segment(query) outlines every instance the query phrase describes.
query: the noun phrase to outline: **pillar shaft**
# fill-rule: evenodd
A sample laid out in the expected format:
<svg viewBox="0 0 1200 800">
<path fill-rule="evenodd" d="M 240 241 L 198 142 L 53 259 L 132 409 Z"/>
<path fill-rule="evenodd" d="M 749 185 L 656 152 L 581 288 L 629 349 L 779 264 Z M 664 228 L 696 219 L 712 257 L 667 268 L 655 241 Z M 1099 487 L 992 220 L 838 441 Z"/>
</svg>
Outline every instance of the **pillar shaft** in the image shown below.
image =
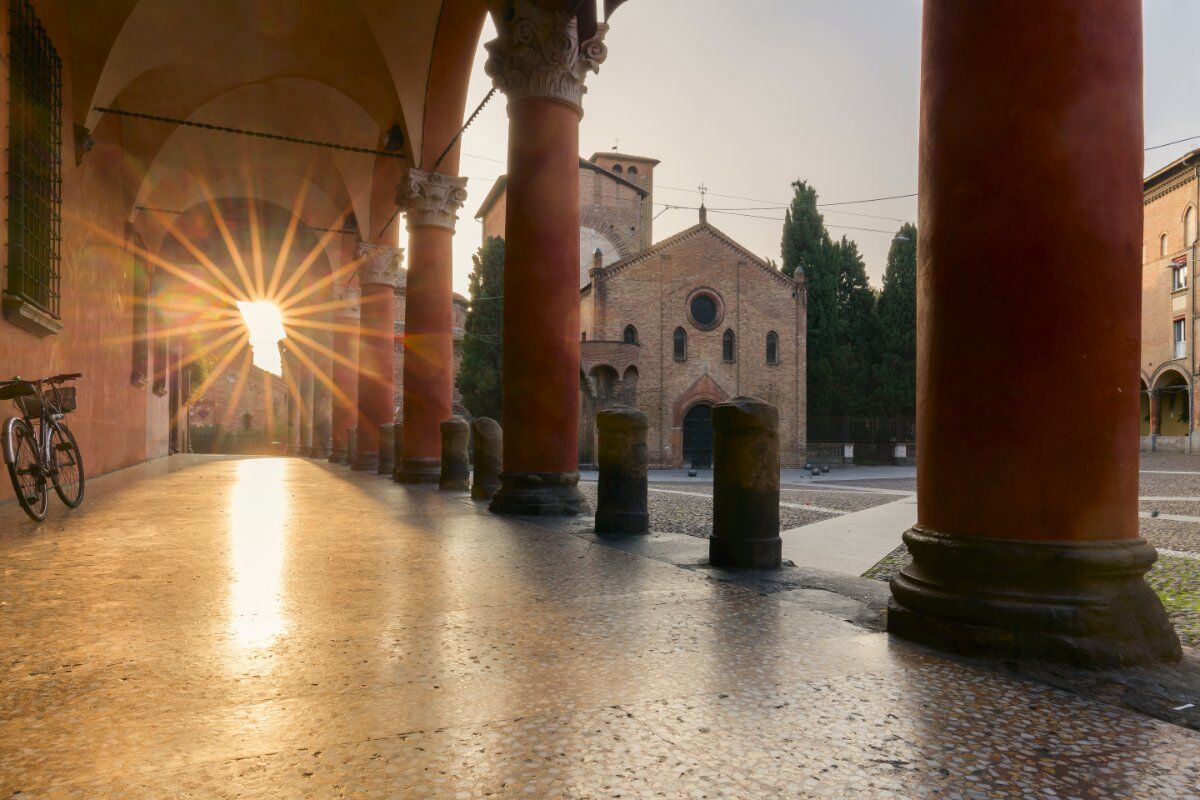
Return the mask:
<svg viewBox="0 0 1200 800">
<path fill-rule="evenodd" d="M 508 472 L 572 472 L 578 469 L 579 317 L 579 253 L 578 114 L 570 107 L 551 100 L 529 99 L 511 107 L 506 239 L 503 371 L 503 399 L 505 415 L 504 466 Z"/>
<path fill-rule="evenodd" d="M 466 198 L 465 180 L 412 169 L 401 186 L 397 202 L 406 211 L 409 231 L 403 369 L 403 463 L 398 465 L 396 476 L 400 482 L 437 482 L 440 473 L 441 445 L 440 424 L 451 416 L 453 396 L 453 334 L 452 243 L 457 210 Z"/>
<path fill-rule="evenodd" d="M 920 164 L 921 235 L 918 274 L 918 526 L 905 535 L 915 561 L 894 581 L 890 630 L 954 649 L 1091 663 L 1128 663 L 1170 657 L 1179 649 L 1156 597 L 1141 579 L 1155 554 L 1137 535 L 1140 295 L 1142 216 L 1141 0 L 1047 0 L 1033 5 L 997 1 L 925 0 L 924 18 Z M 1046 387 L 1071 386 L 1071 414 L 1046 413 Z M 1080 280 L 1079 264 L 1087 264 L 1088 280 Z"/>
<path fill-rule="evenodd" d="M 359 250 L 362 261 L 358 275 L 361 288 L 361 302 L 358 379 L 358 412 L 355 469 L 375 471 L 379 468 L 380 426 L 394 421 L 394 294 L 399 275 L 400 248 L 383 245 L 365 245 Z"/>
<path fill-rule="evenodd" d="M 1157 435 L 1161 433 L 1161 406 L 1162 396 L 1160 392 L 1156 390 L 1150 390 L 1149 395 L 1150 429 L 1151 434 Z"/>
<path fill-rule="evenodd" d="M 298 369 L 299 375 L 300 403 L 300 417 L 299 424 L 300 430 L 299 455 L 303 457 L 311 457 L 313 446 L 313 428 L 315 416 L 315 377 L 312 368 L 306 364 L 301 364 Z M 305 353 L 311 359 L 313 354 Z"/>
<path fill-rule="evenodd" d="M 604 60 L 603 25 L 595 38 L 580 43 L 576 23 L 568 14 L 548 11 L 527 0 L 514 0 L 497 20 L 498 38 L 488 44 L 487 72 L 508 98 L 510 116 L 507 195 L 503 363 L 504 451 L 504 484 L 493 500 L 491 510 L 503 513 L 577 513 L 587 507 L 578 490 L 579 342 L 579 125 L 584 77 Z"/>
<path fill-rule="evenodd" d="M 334 383 L 343 393 L 344 399 L 335 392 L 332 401 L 332 451 L 329 459 L 336 463 L 345 463 L 348 455 L 348 429 L 356 424 L 358 383 L 358 351 L 359 341 L 358 332 L 359 320 L 357 316 L 341 316 L 336 321 L 337 327 L 333 339 L 333 349 L 341 358 L 335 358 L 332 365 Z"/>
</svg>

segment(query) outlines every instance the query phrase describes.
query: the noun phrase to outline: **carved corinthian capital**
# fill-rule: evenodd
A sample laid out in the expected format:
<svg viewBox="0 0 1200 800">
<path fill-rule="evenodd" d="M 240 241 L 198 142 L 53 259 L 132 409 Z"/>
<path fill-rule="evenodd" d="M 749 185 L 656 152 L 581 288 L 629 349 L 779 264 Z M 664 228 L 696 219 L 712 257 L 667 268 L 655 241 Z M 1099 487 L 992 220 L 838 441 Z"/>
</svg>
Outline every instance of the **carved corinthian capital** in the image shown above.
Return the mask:
<svg viewBox="0 0 1200 800">
<path fill-rule="evenodd" d="M 526 98 L 539 97 L 561 101 L 575 107 L 582 116 L 582 97 L 586 90 L 584 79 L 589 72 L 597 72 L 608 54 L 603 40 L 609 25 L 600 23 L 596 35 L 585 42 L 580 43 L 577 21 L 571 14 L 543 9 L 530 0 L 509 0 L 496 22 L 499 37 L 485 45 L 489 55 L 484 68 L 495 86 L 507 96 L 510 104 Z"/>
<path fill-rule="evenodd" d="M 384 245 L 359 242 L 357 251 L 358 257 L 361 261 L 357 274 L 360 287 L 370 284 L 382 284 L 397 288 L 401 282 L 403 248 Z"/>
<path fill-rule="evenodd" d="M 458 212 L 467 198 L 466 178 L 456 178 L 412 168 L 398 188 L 397 204 L 405 211 L 409 227 L 434 226 L 454 231 Z"/>
</svg>

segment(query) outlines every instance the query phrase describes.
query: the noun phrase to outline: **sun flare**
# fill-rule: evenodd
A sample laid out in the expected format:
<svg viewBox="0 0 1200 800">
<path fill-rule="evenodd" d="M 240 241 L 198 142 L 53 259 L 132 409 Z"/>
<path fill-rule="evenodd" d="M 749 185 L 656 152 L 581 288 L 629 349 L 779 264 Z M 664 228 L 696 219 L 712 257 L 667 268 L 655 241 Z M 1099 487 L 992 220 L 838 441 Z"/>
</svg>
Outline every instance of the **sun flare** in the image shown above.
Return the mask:
<svg viewBox="0 0 1200 800">
<path fill-rule="evenodd" d="M 237 301 L 237 305 L 248 330 L 254 365 L 277 376 L 282 376 L 282 363 L 279 346 L 279 342 L 286 337 L 281 310 L 274 302 L 263 300 L 261 301 Z"/>
</svg>

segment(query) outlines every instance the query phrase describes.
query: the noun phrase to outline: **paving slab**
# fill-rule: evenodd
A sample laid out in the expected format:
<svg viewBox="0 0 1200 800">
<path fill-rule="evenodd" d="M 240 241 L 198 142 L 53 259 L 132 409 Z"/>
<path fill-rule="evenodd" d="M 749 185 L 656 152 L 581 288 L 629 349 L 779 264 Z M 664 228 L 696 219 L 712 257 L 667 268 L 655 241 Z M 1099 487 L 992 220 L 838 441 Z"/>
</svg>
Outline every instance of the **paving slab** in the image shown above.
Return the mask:
<svg viewBox="0 0 1200 800">
<path fill-rule="evenodd" d="M 901 535 L 916 523 L 917 514 L 916 495 L 861 511 L 824 520 L 782 532 L 783 556 L 796 564 L 848 575 L 860 575 L 868 570 L 902 543 Z"/>
</svg>

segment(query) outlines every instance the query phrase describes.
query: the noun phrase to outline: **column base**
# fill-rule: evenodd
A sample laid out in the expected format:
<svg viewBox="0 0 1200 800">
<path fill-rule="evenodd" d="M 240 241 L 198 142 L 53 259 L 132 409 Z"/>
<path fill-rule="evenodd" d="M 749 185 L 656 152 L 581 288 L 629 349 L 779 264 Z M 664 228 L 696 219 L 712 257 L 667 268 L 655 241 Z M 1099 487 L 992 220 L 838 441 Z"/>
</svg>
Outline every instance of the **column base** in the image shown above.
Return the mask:
<svg viewBox="0 0 1200 800">
<path fill-rule="evenodd" d="M 498 482 L 481 482 L 476 478 L 471 487 L 471 498 L 475 500 L 483 500 L 490 501 L 502 485 Z"/>
<path fill-rule="evenodd" d="M 437 483 L 440 478 L 441 467 L 439 459 L 431 458 L 406 457 L 401 459 L 395 470 L 394 480 L 399 483 L 412 484 Z"/>
<path fill-rule="evenodd" d="M 590 510 L 588 504 L 578 488 L 579 472 L 502 472 L 500 476 L 501 486 L 492 498 L 489 509 L 493 513 L 515 515 L 576 515 L 586 513 Z"/>
<path fill-rule="evenodd" d="M 595 531 L 598 536 L 622 536 L 645 535 L 649 533 L 649 516 L 647 511 L 629 511 L 598 509 L 595 515 Z"/>
<path fill-rule="evenodd" d="M 365 471 L 378 473 L 379 467 L 379 453 L 364 452 L 362 453 L 357 453 L 351 467 L 351 471 Z"/>
<path fill-rule="evenodd" d="M 346 463 L 347 459 L 347 451 L 345 448 L 333 449 L 328 458 L 329 463 L 342 464 Z"/>
<path fill-rule="evenodd" d="M 903 535 L 914 561 L 891 582 L 892 600 L 888 616 L 888 630 L 897 636 L 961 654 L 1059 662 L 1081 667 L 1102 669 L 1181 659 L 1180 642 L 1158 598 L 1142 577 L 1158 557 L 1154 548 L 1141 539 L 1100 542 L 1040 542 L 970 538 L 913 528 Z"/>
<path fill-rule="evenodd" d="M 759 570 L 780 568 L 782 561 L 782 538 L 777 536 L 773 538 L 758 539 L 725 537 L 714 537 L 710 539 L 710 562 L 712 566 L 725 569 L 742 569 Z"/>
<path fill-rule="evenodd" d="M 312 451 L 311 458 L 320 459 L 328 459 L 331 453 L 330 448 L 323 446 L 313 447 Z"/>
<path fill-rule="evenodd" d="M 303 447 L 298 450 L 297 455 L 302 458 L 307 458 L 311 457 L 312 453 L 312 448 L 308 447 Z"/>
<path fill-rule="evenodd" d="M 300 452 L 300 448 L 298 446 L 288 445 L 285 451 L 288 456 L 298 456 Z M 172 452 L 178 452 L 173 450 Z"/>
</svg>

